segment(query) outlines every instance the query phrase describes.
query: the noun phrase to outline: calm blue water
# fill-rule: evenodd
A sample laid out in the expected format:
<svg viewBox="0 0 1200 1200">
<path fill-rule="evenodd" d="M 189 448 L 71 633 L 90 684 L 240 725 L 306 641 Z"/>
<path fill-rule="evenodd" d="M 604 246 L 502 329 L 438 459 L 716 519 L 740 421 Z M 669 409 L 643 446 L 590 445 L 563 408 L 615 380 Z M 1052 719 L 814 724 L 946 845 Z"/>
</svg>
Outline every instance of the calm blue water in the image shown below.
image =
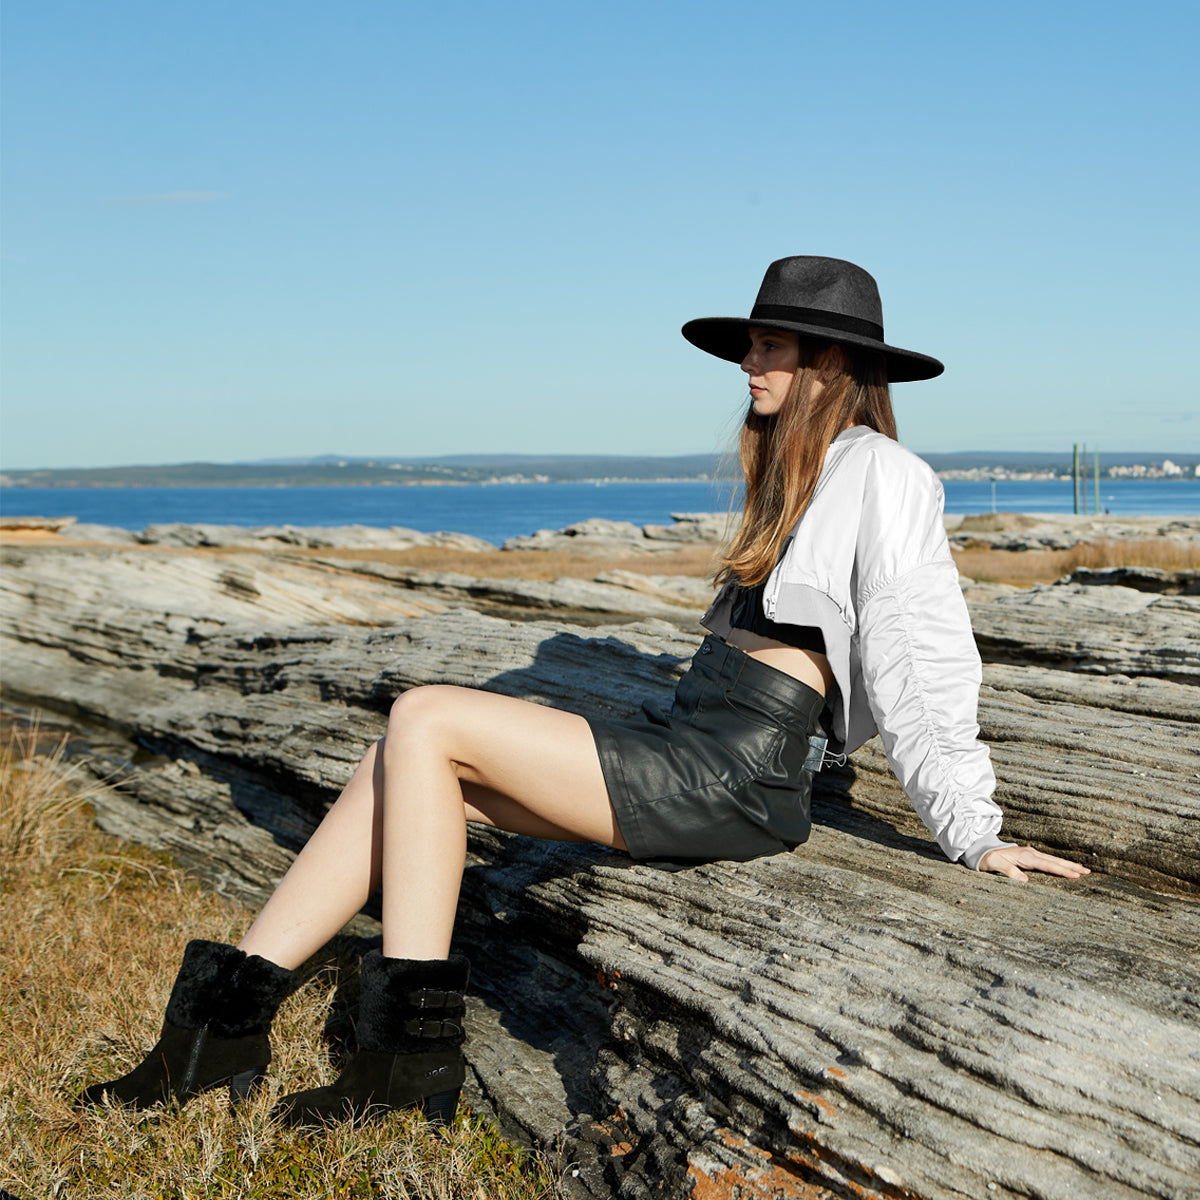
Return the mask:
<svg viewBox="0 0 1200 1200">
<path fill-rule="evenodd" d="M 338 525 L 403 526 L 426 532 L 449 530 L 471 534 L 496 543 L 543 528 L 558 528 L 593 516 L 636 523 L 670 523 L 671 512 L 725 511 L 729 504 L 729 487 L 705 482 L 674 483 L 546 484 L 376 487 L 183 488 L 102 488 L 0 489 L 0 511 L 5 515 L 75 516 L 81 521 L 139 530 L 152 523 L 177 522 L 244 525 L 334 526 Z M 1169 481 L 1101 480 L 1100 507 L 1118 515 L 1200 514 L 1200 480 Z M 1070 481 L 1000 482 L 995 487 L 995 507 L 1001 511 L 1070 513 L 1074 505 Z M 993 505 L 991 483 L 946 481 L 946 511 L 966 513 L 991 512 Z"/>
<path fill-rule="evenodd" d="M 259 526 L 264 525 L 333 526 L 357 524 L 382 527 L 401 526 L 427 532 L 446 530 L 470 534 L 497 543 L 544 528 L 557 528 L 596 516 L 639 524 L 671 524 L 671 512 L 719 511 L 729 508 L 730 488 L 706 482 L 648 483 L 625 484 L 574 484 L 568 483 L 441 486 L 189 488 L 102 488 L 0 489 L 0 511 L 5 515 L 75 516 L 81 521 L 139 530 L 152 523 L 181 522 Z"/>
</svg>

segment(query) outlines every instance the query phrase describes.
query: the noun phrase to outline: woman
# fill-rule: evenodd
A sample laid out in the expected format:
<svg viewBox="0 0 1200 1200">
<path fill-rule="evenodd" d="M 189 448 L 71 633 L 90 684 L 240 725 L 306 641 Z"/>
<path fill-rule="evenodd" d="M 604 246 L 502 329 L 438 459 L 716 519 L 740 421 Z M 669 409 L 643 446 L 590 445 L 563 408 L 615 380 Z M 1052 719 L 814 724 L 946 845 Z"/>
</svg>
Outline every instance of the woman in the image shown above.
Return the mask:
<svg viewBox="0 0 1200 1200">
<path fill-rule="evenodd" d="M 771 263 L 749 318 L 704 318 L 682 328 L 694 346 L 740 365 L 749 377 L 750 403 L 740 442 L 747 489 L 742 522 L 717 577 L 723 587 L 703 623 L 709 630 L 666 716 L 649 704 L 633 722 L 594 721 L 512 698 L 450 686 L 415 687 L 394 702 L 388 724 L 238 947 L 192 941 L 172 991 L 160 1042 L 129 1076 L 86 1089 L 82 1100 L 142 1106 L 228 1084 L 236 1101 L 261 1080 L 270 1057 L 267 1029 L 300 964 L 329 940 L 382 884 L 383 948 L 364 959 L 357 1050 L 335 1084 L 285 1097 L 278 1114 L 294 1125 L 418 1106 L 433 1120 L 451 1120 L 463 1078 L 464 958 L 448 956 L 470 821 L 540 838 L 599 842 L 641 858 L 746 859 L 795 847 L 809 834 L 809 789 L 829 745 L 844 755 L 878 731 L 902 786 L 950 859 L 1022 880 L 1026 869 L 1078 878 L 1088 870 L 1076 863 L 1001 841 L 988 754 L 975 738 L 980 665 L 941 520 L 941 487 L 926 466 L 896 443 L 888 383 L 935 377 L 944 369 L 936 359 L 886 345 L 876 283 L 864 270 L 841 260 L 802 256 Z"/>
</svg>

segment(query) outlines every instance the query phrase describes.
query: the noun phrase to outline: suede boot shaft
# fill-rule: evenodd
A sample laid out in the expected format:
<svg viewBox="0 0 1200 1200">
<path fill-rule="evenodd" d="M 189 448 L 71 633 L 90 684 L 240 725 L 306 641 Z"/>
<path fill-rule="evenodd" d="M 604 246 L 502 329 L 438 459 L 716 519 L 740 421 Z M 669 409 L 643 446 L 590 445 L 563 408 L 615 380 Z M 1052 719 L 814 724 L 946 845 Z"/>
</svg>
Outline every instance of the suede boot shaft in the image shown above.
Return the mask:
<svg viewBox="0 0 1200 1200">
<path fill-rule="evenodd" d="M 89 1086 L 79 1098 L 82 1104 L 95 1105 L 107 1100 L 140 1109 L 173 1100 L 180 1105 L 212 1088 L 228 1084 L 231 1101 L 237 1104 L 262 1082 L 271 1057 L 268 1030 L 276 1011 L 293 986 L 295 973 L 258 956 L 248 956 L 234 947 L 196 939 L 188 944 L 170 996 L 159 1040 L 140 1065 L 119 1079 Z"/>
<path fill-rule="evenodd" d="M 357 1036 L 358 1046 L 334 1084 L 286 1096 L 276 1108 L 275 1115 L 292 1126 L 315 1126 L 337 1120 L 379 1117 L 391 1111 L 419 1108 L 431 1123 L 446 1124 L 453 1121 L 466 1070 L 461 1048 L 464 1038 L 465 1003 L 463 993 L 468 977 L 468 961 L 460 955 L 444 960 L 393 959 L 372 951 L 363 960 Z"/>
</svg>

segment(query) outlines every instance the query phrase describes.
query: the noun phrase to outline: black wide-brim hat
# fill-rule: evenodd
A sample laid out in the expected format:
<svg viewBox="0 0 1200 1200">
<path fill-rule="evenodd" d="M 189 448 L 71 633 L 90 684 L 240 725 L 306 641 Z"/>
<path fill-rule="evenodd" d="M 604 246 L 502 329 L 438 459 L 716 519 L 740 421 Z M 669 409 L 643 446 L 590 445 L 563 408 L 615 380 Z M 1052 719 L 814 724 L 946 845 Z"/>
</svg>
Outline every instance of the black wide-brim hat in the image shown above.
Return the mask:
<svg viewBox="0 0 1200 1200">
<path fill-rule="evenodd" d="M 815 256 L 792 256 L 775 261 L 768 268 L 749 318 L 710 317 L 691 320 L 682 327 L 683 336 L 696 347 L 725 360 L 740 363 L 752 347 L 748 330 L 753 326 L 793 331 L 804 337 L 874 350 L 884 355 L 889 383 L 934 378 L 944 372 L 944 364 L 929 356 L 885 344 L 881 302 L 876 281 L 866 270 L 844 260 Z"/>
</svg>

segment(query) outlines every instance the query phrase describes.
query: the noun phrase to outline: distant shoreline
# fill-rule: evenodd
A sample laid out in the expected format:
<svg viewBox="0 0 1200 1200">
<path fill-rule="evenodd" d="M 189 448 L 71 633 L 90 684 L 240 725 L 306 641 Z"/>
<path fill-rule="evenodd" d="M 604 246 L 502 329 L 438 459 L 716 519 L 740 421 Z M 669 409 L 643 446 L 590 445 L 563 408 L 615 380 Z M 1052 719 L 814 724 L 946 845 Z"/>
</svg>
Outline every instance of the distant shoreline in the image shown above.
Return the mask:
<svg viewBox="0 0 1200 1200">
<path fill-rule="evenodd" d="M 669 456 L 629 455 L 466 455 L 429 459 L 357 459 L 328 456 L 306 460 L 223 463 L 200 462 L 100 468 L 49 468 L 0 471 L 0 488 L 16 490 L 55 488 L 74 489 L 351 487 L 356 488 L 567 483 L 598 486 L 643 483 L 736 485 L 740 479 L 732 456 L 713 453 Z M 988 483 L 1069 482 L 1073 476 L 1070 453 L 965 451 L 919 455 L 943 481 Z M 1200 478 L 1200 453 L 1101 453 L 1098 473 L 1102 481 L 1135 479 L 1188 481 Z M 1079 463 L 1083 476 L 1094 481 L 1097 459 L 1089 454 Z"/>
<path fill-rule="evenodd" d="M 497 478 L 438 480 L 381 480 L 307 479 L 280 481 L 245 479 L 194 481 L 189 480 L 145 482 L 64 480 L 46 481 L 9 480 L 0 475 L 0 490 L 26 491 L 47 490 L 126 490 L 173 489 L 183 490 L 321 488 L 436 488 L 561 485 L 621 485 L 705 483 L 734 485 L 739 481 L 733 477 L 715 478 L 705 476 L 621 477 L 562 479 Z M 934 472 L 942 481 L 988 483 L 1071 482 L 1071 476 L 1034 473 L 995 475 L 968 473 L 954 469 Z M 1156 484 L 1195 483 L 1195 475 L 1102 475 L 1101 483 L 1122 482 Z M 1087 476 L 1087 486 L 1092 487 L 1092 476 Z"/>
<path fill-rule="evenodd" d="M 705 473 L 570 475 L 495 473 L 465 469 L 461 473 L 398 477 L 390 471 L 353 472 L 329 468 L 307 471 L 266 473 L 248 470 L 243 473 L 191 474 L 164 468 L 141 471 L 118 469 L 99 471 L 72 471 L 0 472 L 0 489 L 25 490 L 55 488 L 71 489 L 164 488 L 209 488 L 370 487 L 389 488 L 563 484 L 580 485 L 710 483 L 717 485 L 736 484 L 740 476 Z"/>
</svg>

